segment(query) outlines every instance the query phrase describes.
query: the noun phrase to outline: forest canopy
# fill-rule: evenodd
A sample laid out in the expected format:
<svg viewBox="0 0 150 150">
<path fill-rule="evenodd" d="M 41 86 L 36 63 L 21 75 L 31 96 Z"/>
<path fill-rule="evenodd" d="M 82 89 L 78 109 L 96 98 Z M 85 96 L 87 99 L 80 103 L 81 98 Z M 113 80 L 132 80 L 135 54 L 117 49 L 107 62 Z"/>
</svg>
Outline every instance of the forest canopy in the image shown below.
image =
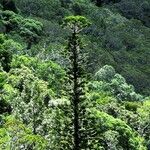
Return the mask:
<svg viewBox="0 0 150 150">
<path fill-rule="evenodd" d="M 150 66 L 150 21 L 149 17 L 150 11 L 150 0 L 53 0 L 1 0 L 0 3 L 0 150 L 104 150 L 150 150 Z"/>
</svg>

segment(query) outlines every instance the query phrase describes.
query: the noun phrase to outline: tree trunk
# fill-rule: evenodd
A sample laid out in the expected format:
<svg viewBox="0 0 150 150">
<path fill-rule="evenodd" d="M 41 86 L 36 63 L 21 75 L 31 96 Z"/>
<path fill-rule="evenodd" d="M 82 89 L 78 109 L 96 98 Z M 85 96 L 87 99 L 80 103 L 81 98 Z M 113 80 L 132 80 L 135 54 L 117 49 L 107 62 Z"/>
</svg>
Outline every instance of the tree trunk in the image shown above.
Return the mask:
<svg viewBox="0 0 150 150">
<path fill-rule="evenodd" d="M 79 105 L 78 107 L 79 101 L 79 96 L 77 91 L 78 89 L 78 76 L 77 78 L 78 72 L 78 67 L 77 56 L 78 58 L 77 53 L 77 48 L 76 33 L 73 33 L 72 38 L 74 40 L 72 54 L 73 52 L 73 102 L 74 106 L 73 110 L 74 114 L 74 122 L 73 120 L 74 124 L 74 150 L 79 150 Z"/>
</svg>

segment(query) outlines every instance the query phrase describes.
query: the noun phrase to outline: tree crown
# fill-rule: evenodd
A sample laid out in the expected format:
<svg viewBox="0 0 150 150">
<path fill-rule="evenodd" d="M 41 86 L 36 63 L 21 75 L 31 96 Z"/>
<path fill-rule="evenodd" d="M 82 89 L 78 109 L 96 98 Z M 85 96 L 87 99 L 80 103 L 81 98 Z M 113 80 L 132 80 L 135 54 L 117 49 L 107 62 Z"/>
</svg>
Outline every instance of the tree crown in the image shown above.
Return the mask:
<svg viewBox="0 0 150 150">
<path fill-rule="evenodd" d="M 91 24 L 86 17 L 82 16 L 70 16 L 66 17 L 63 21 L 63 26 L 66 27 L 67 27 L 73 32 L 79 33 L 81 31 L 86 27 L 87 27 Z"/>
</svg>

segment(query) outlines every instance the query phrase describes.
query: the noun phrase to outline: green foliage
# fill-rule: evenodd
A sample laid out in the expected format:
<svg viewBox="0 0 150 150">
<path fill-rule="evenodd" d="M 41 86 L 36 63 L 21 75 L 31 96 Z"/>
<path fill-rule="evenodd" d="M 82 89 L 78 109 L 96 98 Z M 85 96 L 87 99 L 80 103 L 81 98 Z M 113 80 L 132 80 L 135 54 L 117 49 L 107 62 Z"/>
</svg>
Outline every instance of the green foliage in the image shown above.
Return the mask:
<svg viewBox="0 0 150 150">
<path fill-rule="evenodd" d="M 58 132 L 64 132 L 65 129 L 68 124 L 68 118 L 64 119 L 65 115 L 62 109 L 62 107 L 65 111 L 67 107 L 68 110 L 68 105 L 70 105 L 67 100 L 59 99 L 55 98 L 55 94 L 52 90 L 48 88 L 48 83 L 35 77 L 31 70 L 26 67 L 22 66 L 22 68 L 17 68 L 11 69 L 9 73 L 7 74 L 7 78 L 2 90 L 1 97 L 2 98 L 11 105 L 12 110 L 12 114 L 20 121 L 28 127 L 33 135 L 29 137 L 31 141 L 29 141 L 29 143 L 27 138 L 25 142 L 24 140 L 24 145 L 32 145 L 36 147 L 32 149 L 38 149 L 39 147 L 35 145 L 36 139 L 38 140 L 39 144 L 41 143 L 38 139 L 40 136 L 46 139 L 49 141 L 47 145 L 45 145 L 49 148 L 59 148 L 63 145 L 59 144 L 61 143 L 63 144 L 65 136 L 65 134 L 63 137 L 61 133 Z M 11 131 L 8 131 L 8 134 L 11 134 Z M 20 144 L 19 141 L 16 144 Z M 15 145 L 13 146 L 17 148 L 17 146 Z M 40 148 L 43 149 L 47 149 L 45 148 Z"/>
<path fill-rule="evenodd" d="M 97 73 L 96 71 L 95 78 L 97 81 L 107 81 L 108 82 L 112 80 L 112 77 L 113 79 L 116 73 L 115 69 L 111 66 L 107 65 L 105 65 L 105 66 L 101 68 Z"/>
<path fill-rule="evenodd" d="M 10 67 L 10 64 L 12 59 L 12 55 L 16 53 L 16 54 L 19 53 L 17 54 L 21 53 L 22 49 L 22 46 L 18 43 L 14 42 L 12 39 L 8 39 L 2 34 L 0 34 L 0 61 L 1 65 L 5 71 L 9 71 Z"/>
<path fill-rule="evenodd" d="M 89 142 L 90 149 L 108 149 L 112 148 L 117 149 L 124 149 L 143 150 L 147 148 L 143 146 L 143 139 L 126 124 L 122 121 L 120 119 L 116 119 L 103 112 L 101 112 L 95 109 L 91 109 L 90 111 L 89 120 L 92 120 L 88 122 L 89 132 L 88 131 L 89 139 L 91 139 Z"/>
<path fill-rule="evenodd" d="M 63 26 L 65 27 L 69 27 L 69 29 L 73 32 L 77 32 L 77 33 L 81 31 L 85 28 L 89 26 L 90 24 L 90 23 L 87 18 L 86 18 L 82 16 L 68 16 L 70 17 L 66 17 L 63 21 Z"/>
<path fill-rule="evenodd" d="M 116 150 L 148 150 L 150 147 L 150 124 L 149 97 L 145 98 L 145 95 L 149 95 L 150 71 L 149 66 L 150 62 L 149 53 L 150 42 L 149 16 L 149 0 L 96 0 L 28 0 L 3 0 L 8 3 L 6 7 L 2 0 L 0 2 L 0 33 L 0 52 L 0 149 L 8 150 L 12 149 L 17 150 L 25 149 L 32 150 L 61 150 L 84 149 L 101 150 L 105 149 Z M 62 23 L 65 29 L 62 29 L 60 23 Z M 91 25 L 88 20 L 92 21 Z M 137 93 L 145 94 L 144 96 Z M 83 36 L 82 40 L 79 38 Z"/>
<path fill-rule="evenodd" d="M 88 14 L 90 18 L 95 24 L 91 26 L 88 32 L 88 39 L 90 36 L 91 45 L 88 49 L 92 49 L 90 52 L 90 63 L 91 61 L 90 69 L 94 69 L 93 71 L 98 70 L 98 66 L 102 66 L 108 64 L 115 66 L 115 69 L 125 77 L 129 83 L 131 83 L 136 86 L 137 91 L 145 93 L 149 90 L 148 86 L 149 82 L 147 71 L 149 72 L 146 67 L 149 62 L 149 56 L 147 52 L 149 51 L 149 35 L 149 28 L 144 27 L 140 21 L 133 19 L 129 20 L 117 13 L 105 8 L 98 9 L 90 8 Z M 143 91 L 144 87 L 146 87 L 147 91 Z M 147 72 L 143 72 L 144 69 Z"/>
<path fill-rule="evenodd" d="M 86 17 L 93 23 L 90 27 L 85 30 L 86 42 L 89 43 L 86 49 L 89 54 L 89 66 L 86 68 L 92 73 L 97 71 L 101 67 L 107 64 L 115 66 L 116 71 L 123 75 L 130 84 L 133 84 L 138 92 L 149 95 L 149 71 L 148 67 L 149 61 L 149 55 L 148 53 L 150 45 L 149 44 L 149 28 L 146 27 L 137 19 L 142 18 L 148 23 L 147 15 L 148 9 L 148 2 L 149 1 L 145 0 L 141 2 L 137 0 L 131 1 L 124 0 L 122 1 L 117 0 L 113 1 L 102 1 L 106 4 L 100 8 L 95 6 L 96 5 L 89 0 L 78 0 L 74 1 L 70 0 L 64 0 L 56 1 L 48 0 L 50 1 L 33 0 L 29 2 L 29 0 L 20 1 L 16 0 L 16 4 L 20 9 L 22 13 L 28 16 L 33 16 L 42 22 L 46 28 L 44 30 L 45 35 L 42 37 L 43 41 L 34 49 L 35 52 L 40 51 L 43 47 L 46 48 L 46 53 L 50 56 L 52 55 L 48 50 L 49 47 L 54 45 L 54 50 L 57 46 L 57 50 L 54 55 L 57 56 L 62 50 L 66 37 L 66 30 L 61 30 L 58 26 L 62 21 L 62 17 L 70 15 L 81 15 Z M 123 12 L 127 12 L 133 19 L 129 19 L 125 18 L 122 14 L 119 10 Z M 107 3 L 111 5 L 106 5 Z M 60 48 L 58 48 L 58 44 Z M 57 59 L 61 59 L 60 57 Z"/>
<path fill-rule="evenodd" d="M 0 73 L 0 114 L 9 113 L 11 113 L 11 107 L 9 102 L 4 99 L 2 93 L 3 87 L 6 83 L 7 77 L 7 73 L 2 71 Z"/>
<path fill-rule="evenodd" d="M 37 43 L 42 32 L 43 27 L 42 23 L 41 23 L 38 21 L 36 21 L 32 19 L 25 19 L 20 15 L 13 13 L 15 12 L 9 11 L 2 11 L 1 13 L 1 17 L 2 21 L 6 28 L 6 33 L 11 32 L 9 31 L 14 30 L 20 34 L 20 36 L 24 37 L 25 41 L 28 43 L 28 47 L 26 48 L 30 49 L 31 48 L 31 44 L 33 43 Z"/>
<path fill-rule="evenodd" d="M 64 83 L 65 75 L 65 71 L 57 64 L 51 61 L 43 61 L 39 59 L 32 57 L 25 56 L 21 55 L 23 56 L 15 56 L 12 61 L 11 66 L 13 68 L 19 68 L 23 65 L 31 69 L 34 73 L 38 77 L 43 80 L 48 82 L 48 86 L 55 91 L 56 94 L 60 95 L 63 89 L 62 84 Z"/>
<path fill-rule="evenodd" d="M 133 86 L 128 84 L 127 83 L 124 77 L 123 77 L 119 74 L 116 73 L 114 68 L 111 66 L 109 66 L 107 65 L 102 68 L 95 74 L 95 79 L 100 82 L 95 82 L 93 83 L 97 85 L 94 85 L 93 88 L 97 90 L 98 89 L 99 91 L 102 90 L 106 92 L 110 92 L 111 93 L 117 98 L 120 100 L 137 101 L 141 100 L 144 98 L 141 95 L 136 93 Z M 88 85 L 91 86 L 93 85 Z M 92 87 L 90 88 L 92 89 Z"/>
<path fill-rule="evenodd" d="M 85 17 L 79 16 L 69 16 L 64 19 L 64 21 L 63 26 L 67 27 L 71 30 L 71 34 L 68 39 L 68 44 L 66 48 L 66 53 L 67 59 L 69 63 L 67 69 L 67 83 L 68 87 L 66 89 L 68 97 L 70 101 L 71 107 L 71 111 L 70 109 L 72 123 L 71 125 L 73 129 L 73 130 L 70 134 L 72 135 L 73 143 L 69 143 L 74 146 L 73 147 L 72 149 L 80 150 L 81 149 L 86 149 L 87 145 L 87 138 L 86 140 L 87 135 L 84 132 L 84 125 L 85 121 L 86 107 L 85 86 L 85 81 L 84 77 L 85 73 L 85 69 L 84 66 L 86 61 L 84 52 L 83 51 L 83 46 L 79 37 L 79 33 L 86 27 L 90 24 L 89 23 L 88 21 Z"/>
<path fill-rule="evenodd" d="M 49 132 L 47 132 L 48 129 L 46 120 L 49 114 L 48 111 L 51 99 L 53 99 L 55 95 L 54 94 L 52 90 L 48 88 L 48 86 L 47 82 L 41 80 L 36 77 L 32 74 L 32 71 L 25 67 L 23 67 L 19 69 L 11 69 L 11 70 L 8 75 L 7 82 L 3 87 L 2 96 L 3 99 L 11 104 L 12 112 L 12 113 L 18 120 L 22 122 L 29 128 L 30 128 L 32 133 L 36 135 L 37 134 L 42 135 L 40 136 L 46 137 Z"/>
<path fill-rule="evenodd" d="M 125 108 L 130 111 L 137 112 L 137 110 L 140 106 L 141 103 L 133 102 L 125 102 Z"/>
<path fill-rule="evenodd" d="M 41 136 L 32 134 L 31 130 L 28 128 L 21 122 L 15 119 L 14 116 L 9 116 L 5 118 L 5 123 L 4 123 L 2 128 L 0 128 L 0 149 L 3 149 L 8 150 L 13 149 L 17 150 L 24 149 L 43 150 L 46 148 L 47 141 L 42 137 Z"/>
<path fill-rule="evenodd" d="M 116 7 L 120 10 L 122 14 L 128 18 L 135 18 L 141 20 L 143 23 L 145 25 L 149 27 L 150 27 L 150 23 L 148 17 L 149 12 L 150 8 L 150 1 L 148 0 L 138 1 L 140 0 L 121 0 L 123 1 L 119 1 L 121 2 L 117 4 Z"/>
<path fill-rule="evenodd" d="M 128 124 L 128 125 L 134 129 L 136 129 L 138 120 L 139 119 L 137 113 L 136 115 L 136 110 L 133 109 L 133 107 L 132 108 L 132 110 L 130 106 L 130 111 L 128 106 L 126 105 L 129 103 L 131 106 L 135 105 L 141 106 L 139 105 L 142 103 L 132 102 L 128 102 L 122 103 L 118 103 L 117 99 L 113 97 L 109 94 L 105 93 L 90 92 L 92 93 L 89 96 L 89 98 L 93 106 L 97 108 L 97 109 L 110 115 L 114 117 L 114 118 L 118 118 L 122 120 Z"/>
<path fill-rule="evenodd" d="M 6 83 L 7 75 L 5 72 L 0 72 L 0 89 L 2 89 L 3 85 Z"/>
<path fill-rule="evenodd" d="M 3 33 L 5 31 L 5 27 L 0 19 L 0 33 Z"/>
<path fill-rule="evenodd" d="M 137 109 L 138 114 L 140 118 L 138 124 L 138 130 L 142 137 L 143 136 L 146 140 L 146 142 L 148 149 L 150 145 L 150 111 L 149 106 L 150 108 L 150 103 L 149 99 L 147 99 L 140 108 Z"/>
<path fill-rule="evenodd" d="M 55 19 L 58 20 L 64 18 L 65 15 L 68 15 L 68 10 L 63 7 L 61 7 L 63 1 L 57 0 L 53 1 L 55 0 L 31 0 L 33 1 L 26 0 L 22 1 L 18 0 L 14 0 L 16 1 L 16 5 L 20 8 L 22 12 L 28 15 L 37 16 L 45 19 L 48 20 L 50 19 L 51 20 L 53 19 L 54 21 Z M 67 5 L 67 0 L 66 3 Z M 65 6 L 66 8 L 66 5 Z"/>
<path fill-rule="evenodd" d="M 42 23 L 39 22 L 32 19 L 24 19 L 24 22 L 21 23 L 23 24 L 22 27 L 20 29 L 20 35 L 23 36 L 28 44 L 27 50 L 28 49 L 32 48 L 31 47 L 32 42 L 33 44 L 37 43 L 39 39 L 42 32 L 43 27 Z"/>
</svg>

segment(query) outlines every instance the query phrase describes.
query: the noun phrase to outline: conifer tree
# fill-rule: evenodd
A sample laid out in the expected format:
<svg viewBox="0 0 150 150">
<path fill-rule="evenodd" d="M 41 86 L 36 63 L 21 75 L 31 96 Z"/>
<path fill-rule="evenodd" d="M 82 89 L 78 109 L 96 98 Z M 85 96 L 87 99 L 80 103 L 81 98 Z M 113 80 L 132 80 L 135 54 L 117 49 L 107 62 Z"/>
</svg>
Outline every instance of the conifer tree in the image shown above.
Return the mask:
<svg viewBox="0 0 150 150">
<path fill-rule="evenodd" d="M 86 18 L 82 16 L 69 16 L 64 19 L 64 23 L 63 25 L 69 28 L 71 32 L 71 34 L 69 38 L 68 39 L 68 45 L 66 49 L 67 51 L 67 57 L 69 62 L 68 71 L 67 69 L 68 74 L 69 86 L 69 96 L 71 104 L 73 132 L 73 143 L 74 141 L 73 148 L 75 150 L 79 150 L 84 148 L 85 150 L 85 140 L 83 143 L 83 139 L 86 139 L 85 136 L 83 129 L 84 129 L 84 123 L 85 105 L 85 72 L 84 67 L 86 60 L 86 55 L 84 52 L 83 45 L 80 38 L 79 33 L 86 27 L 90 24 Z"/>
</svg>

